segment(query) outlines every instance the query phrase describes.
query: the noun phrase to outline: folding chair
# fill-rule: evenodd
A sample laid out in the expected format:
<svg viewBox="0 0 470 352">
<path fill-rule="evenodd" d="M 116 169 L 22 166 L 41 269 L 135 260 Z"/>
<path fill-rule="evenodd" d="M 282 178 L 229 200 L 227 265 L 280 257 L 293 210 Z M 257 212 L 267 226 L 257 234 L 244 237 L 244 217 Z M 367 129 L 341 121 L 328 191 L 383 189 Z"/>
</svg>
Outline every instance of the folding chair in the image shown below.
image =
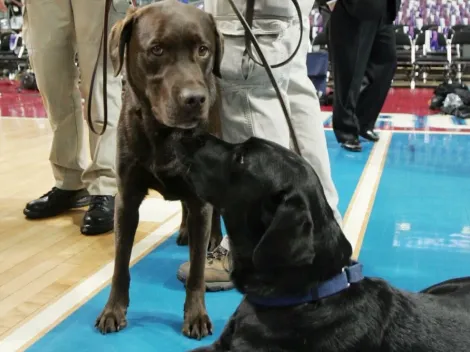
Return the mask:
<svg viewBox="0 0 470 352">
<path fill-rule="evenodd" d="M 410 87 L 413 88 L 415 84 L 414 79 L 414 55 L 413 44 L 411 39 L 408 35 L 403 32 L 396 32 L 395 35 L 397 62 L 397 68 L 402 68 L 405 72 L 406 79 L 410 79 Z"/>
<path fill-rule="evenodd" d="M 467 54 L 464 49 L 466 48 L 470 48 L 470 31 L 456 31 L 451 40 L 451 47 L 455 48 L 456 55 L 452 57 L 452 61 L 451 70 L 454 77 L 456 78 L 460 84 L 462 80 L 462 74 L 465 69 L 470 66 L 470 54 Z"/>
</svg>

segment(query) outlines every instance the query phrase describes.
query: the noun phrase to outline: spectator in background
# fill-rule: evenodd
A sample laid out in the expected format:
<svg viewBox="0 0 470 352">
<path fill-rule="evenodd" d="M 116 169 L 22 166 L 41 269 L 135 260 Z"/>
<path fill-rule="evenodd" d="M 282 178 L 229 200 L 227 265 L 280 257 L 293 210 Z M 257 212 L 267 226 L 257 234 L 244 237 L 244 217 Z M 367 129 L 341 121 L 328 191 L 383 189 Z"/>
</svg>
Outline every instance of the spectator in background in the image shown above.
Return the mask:
<svg viewBox="0 0 470 352">
<path fill-rule="evenodd" d="M 108 73 L 108 125 L 105 133 L 102 137 L 89 132 L 88 141 L 92 163 L 88 163 L 87 149 L 84 141 L 86 124 L 82 112 L 82 97 L 87 98 L 90 91 L 91 78 L 95 62 L 98 55 L 104 23 L 104 1 L 69 0 L 39 1 L 25 1 L 23 9 L 24 24 L 23 33 L 31 64 L 53 133 L 53 137 L 50 160 L 56 186 L 41 197 L 28 203 L 23 212 L 28 219 L 47 218 L 61 214 L 70 209 L 89 205 L 81 226 L 81 232 L 86 235 L 95 235 L 111 231 L 114 223 L 114 198 L 116 191 L 115 161 L 116 147 L 116 129 L 121 103 L 121 77 L 115 78 L 111 69 Z M 102 68 L 100 63 L 97 72 L 93 93 L 92 120 L 99 130 L 103 124 Z M 119 18 L 124 16 L 129 5 L 127 0 L 115 0 L 109 15 L 111 27 Z M 5 0 L 0 0 L 0 10 L 6 10 Z M 77 52 L 80 71 L 75 64 L 75 59 Z M 79 70 L 81 83 L 79 88 Z"/>
<path fill-rule="evenodd" d="M 393 22 L 401 5 L 401 0 L 340 0 L 328 2 L 332 11 L 329 21 L 330 52 L 333 65 L 334 87 L 333 127 L 337 140 L 346 149 L 352 151 L 362 151 L 359 136 L 374 142 L 378 141 L 379 137 L 374 131 L 375 124 L 384 103 L 392 82 L 396 67 L 396 56 L 395 37 Z"/>
<path fill-rule="evenodd" d="M 250 59 L 245 50 L 244 29 L 227 1 L 217 0 L 204 0 L 205 10 L 213 14 L 220 30 L 225 35 L 225 51 L 221 68 L 222 78 L 220 82 L 222 94 L 222 132 L 224 141 L 239 143 L 253 136 L 270 140 L 288 148 L 290 144 L 289 129 L 273 87 L 264 68 L 256 64 Z M 292 121 L 303 157 L 313 166 L 321 181 L 327 199 L 340 225 L 342 220 L 338 208 L 338 195 L 331 177 L 330 164 L 319 101 L 314 87 L 307 75 L 306 59 L 309 46 L 309 35 L 310 27 L 309 14 L 313 6 L 314 0 L 299 0 L 303 18 L 304 34 L 301 48 L 294 59 L 288 64 L 272 70 L 290 109 Z M 255 33 L 268 62 L 275 64 L 287 59 L 292 53 L 298 42 L 301 27 L 294 7 L 289 0 L 265 0 L 255 2 L 254 25 Z M 217 249 L 207 255 L 205 270 L 206 288 L 211 291 L 227 290 L 233 287 L 230 279 L 231 261 L 228 234 Z M 177 275 L 180 280 L 185 282 L 189 272 L 189 262 L 185 262 L 180 268 Z M 234 0 L 240 10 L 245 8 L 247 0 Z"/>
</svg>

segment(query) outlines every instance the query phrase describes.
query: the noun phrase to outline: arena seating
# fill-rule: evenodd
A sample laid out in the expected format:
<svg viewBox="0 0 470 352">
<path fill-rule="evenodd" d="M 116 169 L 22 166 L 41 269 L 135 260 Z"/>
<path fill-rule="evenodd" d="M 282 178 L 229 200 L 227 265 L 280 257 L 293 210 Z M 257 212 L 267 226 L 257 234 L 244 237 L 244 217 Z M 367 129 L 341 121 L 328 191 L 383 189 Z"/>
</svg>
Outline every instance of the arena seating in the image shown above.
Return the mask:
<svg viewBox="0 0 470 352">
<path fill-rule="evenodd" d="M 417 83 L 423 86 L 435 85 L 444 82 L 456 81 L 461 82 L 470 71 L 470 0 L 403 0 L 402 7 L 398 14 L 395 24 L 398 66 L 394 83 L 410 85 L 413 89 Z M 328 48 L 325 44 L 320 48 L 315 45 L 315 37 L 323 32 L 323 19 L 319 12 L 315 10 L 311 14 L 312 36 L 314 40 L 314 50 L 324 50 Z"/>
</svg>

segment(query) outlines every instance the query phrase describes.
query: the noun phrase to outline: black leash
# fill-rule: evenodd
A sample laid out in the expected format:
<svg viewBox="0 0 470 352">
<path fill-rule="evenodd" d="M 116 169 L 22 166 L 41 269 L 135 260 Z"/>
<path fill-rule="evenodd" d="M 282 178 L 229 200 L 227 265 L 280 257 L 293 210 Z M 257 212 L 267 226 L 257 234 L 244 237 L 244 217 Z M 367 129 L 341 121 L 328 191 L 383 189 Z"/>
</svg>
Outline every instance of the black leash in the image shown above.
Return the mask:
<svg viewBox="0 0 470 352">
<path fill-rule="evenodd" d="M 91 79 L 87 108 L 87 121 L 90 128 L 93 133 L 101 135 L 105 133 L 108 122 L 107 95 L 107 63 L 109 11 L 112 4 L 112 0 L 105 0 L 104 26 L 97 59 L 94 68 Z M 300 37 L 296 48 L 290 57 L 280 63 L 270 66 L 265 57 L 255 36 L 252 31 L 255 0 L 247 0 L 246 20 L 232 0 L 228 0 L 233 10 L 245 29 L 245 40 L 247 53 L 254 62 L 259 65 L 264 67 L 274 88 L 288 125 L 294 149 L 297 154 L 301 155 L 300 147 L 291 121 L 290 114 L 279 87 L 272 72 L 272 68 L 278 68 L 284 66 L 292 60 L 298 52 L 301 46 L 303 37 L 303 21 L 300 6 L 297 0 L 291 0 L 296 10 L 300 26 Z M 103 50 L 103 114 L 103 127 L 100 133 L 96 133 L 91 117 L 92 96 L 101 50 Z M 255 59 L 252 50 L 252 44 L 261 60 L 261 63 Z M 136 6 L 135 0 L 132 0 L 133 5 Z"/>
<path fill-rule="evenodd" d="M 107 56 L 108 48 L 108 35 L 109 13 L 112 4 L 112 0 L 105 0 L 104 26 L 101 39 L 97 57 L 94 67 L 91 79 L 87 105 L 87 121 L 90 128 L 93 133 L 101 136 L 105 133 L 107 126 L 108 122 L 107 89 L 107 68 L 108 54 Z M 93 95 L 93 91 L 96 77 L 97 70 L 99 65 L 100 54 L 103 49 L 103 70 L 102 74 L 103 82 L 103 126 L 101 132 L 97 133 L 94 127 L 91 116 L 91 111 Z"/>
</svg>

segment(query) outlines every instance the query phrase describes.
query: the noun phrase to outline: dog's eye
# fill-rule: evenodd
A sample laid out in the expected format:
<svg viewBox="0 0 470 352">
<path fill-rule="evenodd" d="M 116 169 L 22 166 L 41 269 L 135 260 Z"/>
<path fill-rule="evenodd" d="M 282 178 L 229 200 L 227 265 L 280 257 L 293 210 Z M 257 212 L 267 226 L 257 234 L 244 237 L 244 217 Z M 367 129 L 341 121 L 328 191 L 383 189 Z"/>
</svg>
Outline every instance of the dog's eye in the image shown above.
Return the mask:
<svg viewBox="0 0 470 352">
<path fill-rule="evenodd" d="M 198 52 L 199 56 L 202 56 L 203 57 L 207 55 L 209 51 L 208 47 L 203 45 L 199 47 Z"/>
<path fill-rule="evenodd" d="M 164 52 L 163 48 L 160 46 L 156 45 L 151 48 L 152 53 L 157 56 L 162 56 Z"/>
</svg>

